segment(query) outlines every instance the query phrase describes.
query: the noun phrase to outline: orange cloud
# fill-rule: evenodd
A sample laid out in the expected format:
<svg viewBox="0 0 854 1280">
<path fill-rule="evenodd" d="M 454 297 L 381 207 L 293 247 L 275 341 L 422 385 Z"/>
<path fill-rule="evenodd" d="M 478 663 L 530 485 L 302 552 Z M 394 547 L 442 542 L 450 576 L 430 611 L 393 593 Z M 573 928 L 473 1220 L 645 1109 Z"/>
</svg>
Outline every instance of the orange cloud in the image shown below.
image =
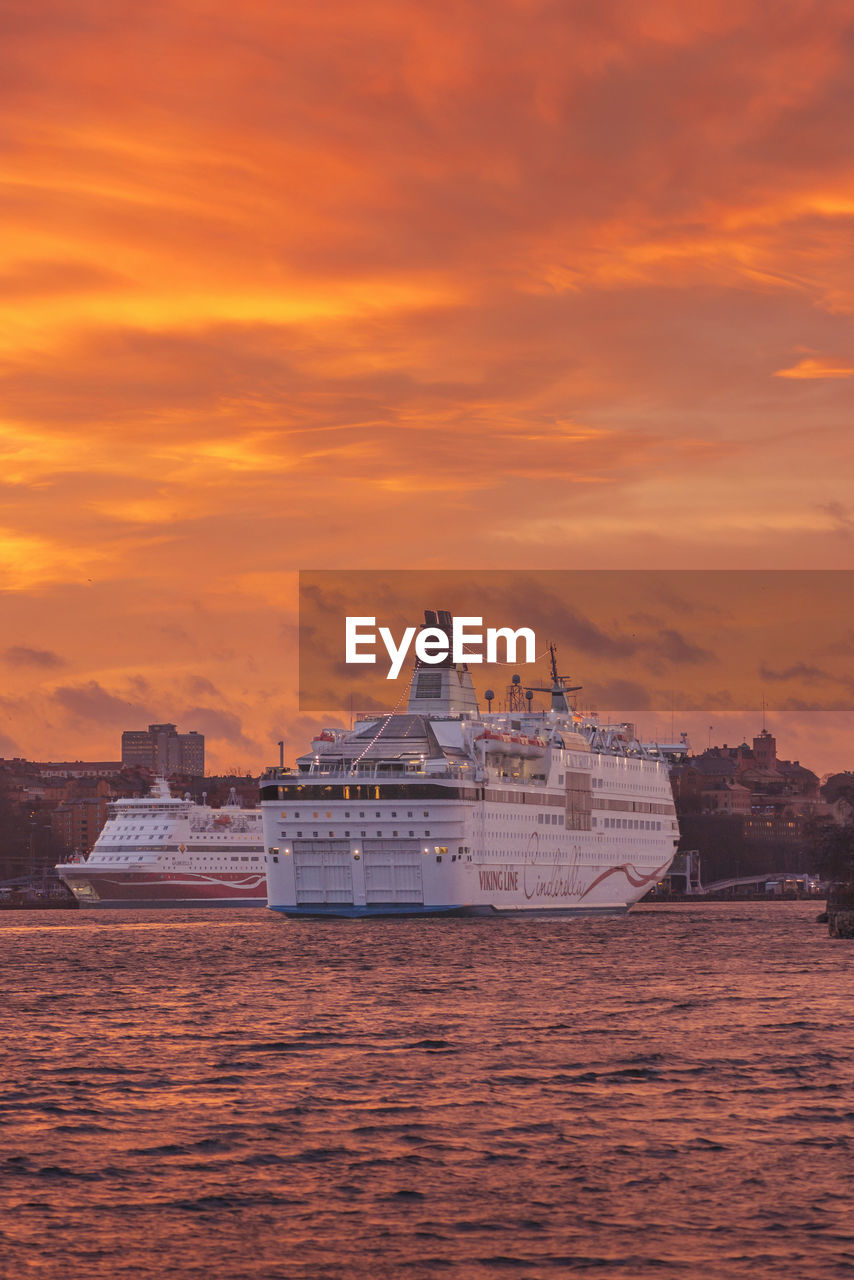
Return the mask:
<svg viewBox="0 0 854 1280">
<path fill-rule="evenodd" d="M 854 376 L 854 365 L 850 366 L 833 362 L 827 359 L 806 357 L 793 366 L 788 368 L 777 370 L 773 376 L 795 379 L 842 379 Z"/>
<path fill-rule="evenodd" d="M 58 653 L 67 689 L 99 688 L 164 720 L 200 703 L 185 683 L 191 673 L 223 693 L 214 762 L 284 734 L 290 725 L 294 570 L 304 565 L 566 565 L 850 565 L 851 531 L 835 516 L 851 488 L 849 363 L 815 354 L 848 350 L 854 286 L 851 258 L 854 23 L 847 3 L 795 0 L 771 27 L 762 3 L 554 5 L 543 0 L 499 0 L 489 10 L 468 0 L 448 12 L 411 0 L 314 6 L 258 1 L 158 6 L 48 1 L 9 9 L 2 50 L 4 163 L 0 280 L 0 577 L 11 630 L 3 648 Z M 8 674 L 15 698 L 40 710 L 3 730 L 22 749 L 44 755 L 56 721 L 74 753 L 115 754 L 111 727 L 77 717 L 44 693 L 46 669 L 20 663 Z"/>
</svg>

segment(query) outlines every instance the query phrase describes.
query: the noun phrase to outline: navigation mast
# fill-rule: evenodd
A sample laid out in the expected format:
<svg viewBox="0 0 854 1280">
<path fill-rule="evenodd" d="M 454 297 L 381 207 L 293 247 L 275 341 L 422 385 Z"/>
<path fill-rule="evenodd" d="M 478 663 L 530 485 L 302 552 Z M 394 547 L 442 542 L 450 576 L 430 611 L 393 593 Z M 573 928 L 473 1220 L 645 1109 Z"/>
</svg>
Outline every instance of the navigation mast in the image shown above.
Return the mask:
<svg viewBox="0 0 854 1280">
<path fill-rule="evenodd" d="M 568 683 L 569 677 L 561 676 L 558 671 L 557 662 L 557 645 L 552 641 L 549 645 L 550 664 L 552 677 L 552 686 L 525 686 L 533 692 L 545 692 L 551 694 L 551 710 L 570 713 L 572 709 L 569 704 L 568 694 L 579 691 L 583 686 L 572 686 Z"/>
</svg>

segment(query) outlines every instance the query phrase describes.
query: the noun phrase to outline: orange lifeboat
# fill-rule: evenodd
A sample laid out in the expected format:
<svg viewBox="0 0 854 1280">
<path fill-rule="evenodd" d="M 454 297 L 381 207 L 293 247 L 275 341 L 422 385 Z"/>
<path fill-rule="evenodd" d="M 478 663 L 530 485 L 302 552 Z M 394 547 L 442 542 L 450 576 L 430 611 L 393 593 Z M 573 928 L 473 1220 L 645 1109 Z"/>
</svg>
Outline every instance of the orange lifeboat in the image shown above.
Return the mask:
<svg viewBox="0 0 854 1280">
<path fill-rule="evenodd" d="M 541 756 L 545 753 L 546 745 L 545 740 L 539 737 L 532 737 L 519 734 L 497 732 L 492 730 L 486 730 L 474 740 L 483 743 L 485 751 L 491 754 L 532 758 Z"/>
</svg>

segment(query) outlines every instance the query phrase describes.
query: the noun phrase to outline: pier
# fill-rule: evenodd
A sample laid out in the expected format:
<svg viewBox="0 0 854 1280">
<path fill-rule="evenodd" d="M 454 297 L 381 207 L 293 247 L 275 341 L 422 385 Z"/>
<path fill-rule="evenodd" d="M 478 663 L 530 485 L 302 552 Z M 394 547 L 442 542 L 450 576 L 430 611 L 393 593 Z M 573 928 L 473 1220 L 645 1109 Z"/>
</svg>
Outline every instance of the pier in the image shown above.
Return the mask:
<svg viewBox="0 0 854 1280">
<path fill-rule="evenodd" d="M 699 899 L 715 897 L 815 898 L 824 896 L 825 887 L 813 872 L 768 871 L 741 876 L 732 876 L 703 883 L 700 868 L 700 854 L 697 849 L 678 852 L 669 873 L 664 879 L 656 896 L 672 896 L 681 899 Z"/>
</svg>

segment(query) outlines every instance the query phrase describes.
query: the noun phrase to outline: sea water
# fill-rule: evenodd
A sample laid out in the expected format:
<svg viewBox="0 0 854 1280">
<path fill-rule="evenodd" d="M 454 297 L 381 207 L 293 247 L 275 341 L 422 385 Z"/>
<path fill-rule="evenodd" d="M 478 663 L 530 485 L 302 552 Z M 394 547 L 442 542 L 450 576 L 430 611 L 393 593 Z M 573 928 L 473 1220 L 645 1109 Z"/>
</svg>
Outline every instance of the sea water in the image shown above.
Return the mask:
<svg viewBox="0 0 854 1280">
<path fill-rule="evenodd" d="M 851 1139 L 854 1134 L 854 944 L 830 940 L 812 902 L 640 907 L 626 917 L 289 922 L 263 911 L 2 913 L 0 1271 L 11 1277 L 194 1277 L 218 1280 L 371 1277 L 743 1277 L 849 1278 L 854 1254 Z"/>
</svg>

